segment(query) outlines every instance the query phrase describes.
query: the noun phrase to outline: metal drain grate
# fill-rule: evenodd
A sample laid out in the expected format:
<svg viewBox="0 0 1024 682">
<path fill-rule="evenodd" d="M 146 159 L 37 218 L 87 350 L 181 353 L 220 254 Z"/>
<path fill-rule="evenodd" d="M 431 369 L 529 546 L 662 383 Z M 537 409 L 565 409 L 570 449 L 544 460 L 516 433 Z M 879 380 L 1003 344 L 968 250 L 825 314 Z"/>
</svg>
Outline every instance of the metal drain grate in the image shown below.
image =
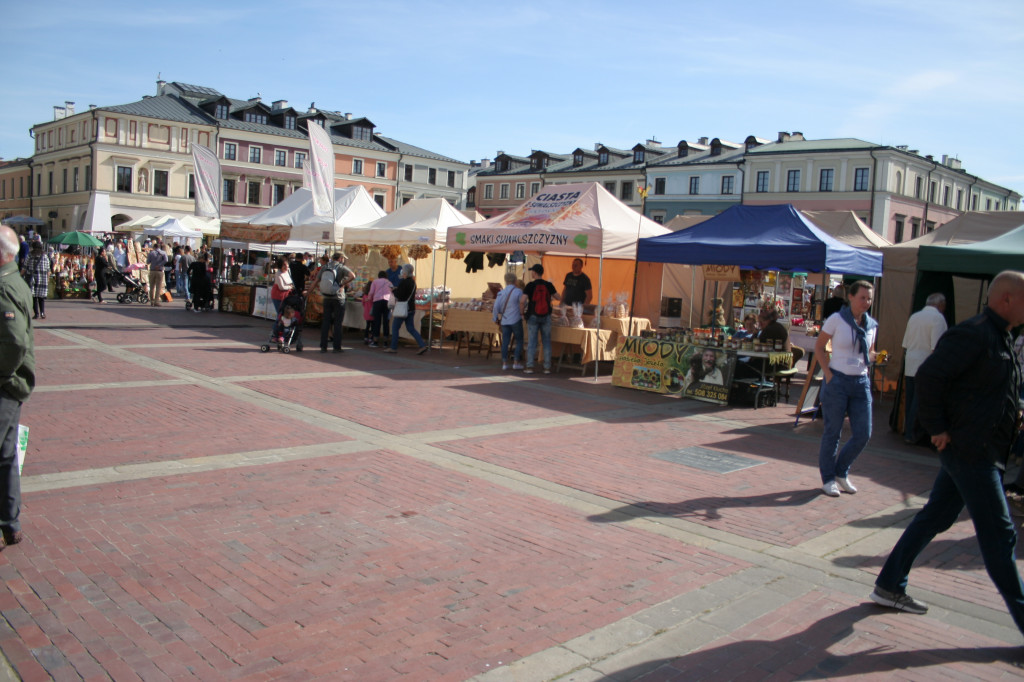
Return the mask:
<svg viewBox="0 0 1024 682">
<path fill-rule="evenodd" d="M 730 473 L 762 464 L 762 461 L 748 458 L 708 448 L 697 446 L 692 446 L 685 448 L 657 453 L 654 453 L 654 457 L 662 460 L 684 465 L 715 473 Z"/>
</svg>

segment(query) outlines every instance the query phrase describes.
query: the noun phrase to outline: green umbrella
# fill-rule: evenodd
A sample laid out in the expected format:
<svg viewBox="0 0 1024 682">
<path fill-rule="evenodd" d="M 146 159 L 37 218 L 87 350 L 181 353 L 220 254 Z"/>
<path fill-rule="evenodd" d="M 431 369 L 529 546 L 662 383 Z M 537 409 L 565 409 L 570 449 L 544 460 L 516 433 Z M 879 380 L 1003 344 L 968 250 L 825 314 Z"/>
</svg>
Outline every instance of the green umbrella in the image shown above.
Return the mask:
<svg viewBox="0 0 1024 682">
<path fill-rule="evenodd" d="M 49 243 L 95 247 L 104 246 L 102 241 L 86 233 L 79 231 L 73 231 L 60 234 L 50 239 Z"/>
</svg>

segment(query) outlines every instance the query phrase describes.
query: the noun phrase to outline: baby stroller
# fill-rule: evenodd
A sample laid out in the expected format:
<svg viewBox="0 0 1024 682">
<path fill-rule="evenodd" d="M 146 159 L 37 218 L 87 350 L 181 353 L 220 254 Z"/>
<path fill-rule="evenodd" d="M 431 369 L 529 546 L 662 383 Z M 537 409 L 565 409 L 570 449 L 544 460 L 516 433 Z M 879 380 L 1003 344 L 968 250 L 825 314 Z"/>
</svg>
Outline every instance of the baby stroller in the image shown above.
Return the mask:
<svg viewBox="0 0 1024 682">
<path fill-rule="evenodd" d="M 112 278 L 115 283 L 123 284 L 125 291 L 117 294 L 116 298 L 119 303 L 130 303 L 134 302 L 149 303 L 149 297 L 147 292 L 141 282 L 133 277 L 128 273 L 123 273 L 113 268 L 108 268 L 108 276 Z"/>
<path fill-rule="evenodd" d="M 303 352 L 303 347 L 301 334 L 304 321 L 305 299 L 301 294 L 292 292 L 281 303 L 281 312 L 278 316 L 268 342 L 260 346 L 261 352 L 268 352 L 274 344 L 279 352 L 290 353 L 293 346 L 297 352 Z M 286 309 L 294 310 L 290 326 L 285 327 L 282 319 Z"/>
</svg>

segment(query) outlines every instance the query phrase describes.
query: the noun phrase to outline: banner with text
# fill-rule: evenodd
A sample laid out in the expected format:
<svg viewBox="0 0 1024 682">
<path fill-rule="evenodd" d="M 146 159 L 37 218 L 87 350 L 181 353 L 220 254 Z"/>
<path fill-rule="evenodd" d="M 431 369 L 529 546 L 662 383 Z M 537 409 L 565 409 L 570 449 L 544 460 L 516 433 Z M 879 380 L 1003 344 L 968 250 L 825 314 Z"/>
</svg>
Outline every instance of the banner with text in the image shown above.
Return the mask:
<svg viewBox="0 0 1024 682">
<path fill-rule="evenodd" d="M 736 356 L 717 348 L 709 348 L 660 340 L 635 337 L 626 337 L 619 341 L 612 379 L 612 385 L 660 393 L 667 393 L 723 405 L 728 403 L 729 391 L 735 370 Z"/>
<path fill-rule="evenodd" d="M 733 265 L 729 266 L 723 265 L 702 265 L 705 280 L 714 281 L 732 281 L 737 282 L 741 281 L 740 266 Z"/>
</svg>

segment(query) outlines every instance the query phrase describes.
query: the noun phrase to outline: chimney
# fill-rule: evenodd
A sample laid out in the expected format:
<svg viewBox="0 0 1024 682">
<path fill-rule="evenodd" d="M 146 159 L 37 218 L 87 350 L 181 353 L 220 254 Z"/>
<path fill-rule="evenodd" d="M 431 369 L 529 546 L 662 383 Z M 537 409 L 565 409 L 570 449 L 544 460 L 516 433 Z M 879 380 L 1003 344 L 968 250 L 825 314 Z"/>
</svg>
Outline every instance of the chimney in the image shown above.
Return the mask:
<svg viewBox="0 0 1024 682">
<path fill-rule="evenodd" d="M 803 133 L 798 131 L 794 131 L 789 139 L 792 141 L 801 141 L 805 140 Z"/>
<path fill-rule="evenodd" d="M 308 114 L 313 114 L 317 113 L 317 108 L 316 110 L 315 102 L 311 102 L 311 103 L 307 111 Z"/>
<path fill-rule="evenodd" d="M 948 167 L 955 170 L 959 170 L 963 168 L 961 162 L 958 158 L 951 157 L 948 163 Z"/>
<path fill-rule="evenodd" d="M 276 111 L 288 108 L 288 101 L 284 100 L 277 100 L 272 103 L 272 110 Z"/>
<path fill-rule="evenodd" d="M 654 138 L 646 140 L 646 146 L 655 148 L 659 148 L 663 145 Z"/>
<path fill-rule="evenodd" d="M 70 116 L 74 115 L 75 111 L 74 107 L 76 102 L 70 101 L 65 101 L 66 116 Z"/>
<path fill-rule="evenodd" d="M 949 158 L 947 154 L 943 154 L 941 158 L 941 164 L 947 167 Z"/>
<path fill-rule="evenodd" d="M 95 104 L 89 104 L 88 106 L 90 111 L 93 111 L 97 109 L 97 105 Z"/>
<path fill-rule="evenodd" d="M 64 119 L 66 115 L 66 111 L 65 108 L 54 104 L 53 109 L 53 121 Z"/>
<path fill-rule="evenodd" d="M 158 73 L 158 78 L 156 82 L 157 89 L 156 93 L 158 97 L 159 96 L 164 94 L 164 90 L 166 83 Z"/>
<path fill-rule="evenodd" d="M 594 151 L 598 151 L 603 145 L 603 143 L 597 142 L 594 146 Z"/>
<path fill-rule="evenodd" d="M 353 116 L 353 114 L 351 113 L 345 113 L 344 115 L 344 119 L 347 120 L 352 120 Z"/>
<path fill-rule="evenodd" d="M 698 140 L 698 144 L 703 145 L 707 145 L 709 141 L 709 137 L 699 137 Z"/>
<path fill-rule="evenodd" d="M 504 155 L 506 153 L 502 150 L 497 150 L 496 155 L 496 157 Z"/>
<path fill-rule="evenodd" d="M 933 163 L 934 159 L 933 155 L 927 155 L 925 156 L 926 160 L 931 161 L 932 161 Z"/>
<path fill-rule="evenodd" d="M 481 160 L 480 165 L 482 169 L 486 169 L 490 167 L 491 165 L 491 160 L 488 158 L 484 158 L 482 159 Z"/>
<path fill-rule="evenodd" d="M 784 131 L 779 131 L 777 142 L 782 143 L 790 141 L 790 136 L 788 132 Z"/>
<path fill-rule="evenodd" d="M 261 101 L 261 97 L 258 93 L 258 95 L 248 100 L 250 102 L 260 103 L 262 100 Z"/>
<path fill-rule="evenodd" d="M 907 151 L 907 152 L 915 155 L 919 155 L 919 150 L 915 149 L 912 149 Z"/>
</svg>

